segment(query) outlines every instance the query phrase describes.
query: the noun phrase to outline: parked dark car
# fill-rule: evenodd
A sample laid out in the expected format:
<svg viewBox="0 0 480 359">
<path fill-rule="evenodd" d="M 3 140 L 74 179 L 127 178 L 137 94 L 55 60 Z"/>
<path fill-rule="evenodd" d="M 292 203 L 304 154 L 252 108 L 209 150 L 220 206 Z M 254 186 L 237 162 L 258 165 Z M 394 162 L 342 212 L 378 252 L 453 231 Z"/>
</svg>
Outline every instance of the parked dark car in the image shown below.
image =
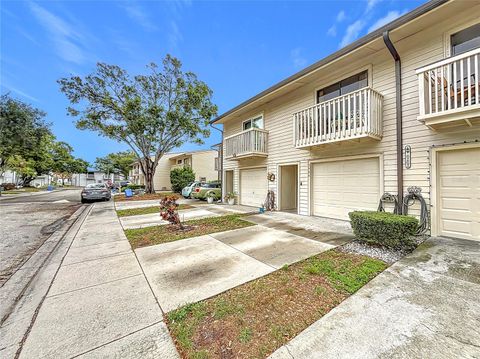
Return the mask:
<svg viewBox="0 0 480 359">
<path fill-rule="evenodd" d="M 109 188 L 104 184 L 99 183 L 95 184 L 89 184 L 85 187 L 83 189 L 81 193 L 81 203 L 85 203 L 89 201 L 99 200 L 108 201 L 111 199 L 111 192 Z"/>
</svg>

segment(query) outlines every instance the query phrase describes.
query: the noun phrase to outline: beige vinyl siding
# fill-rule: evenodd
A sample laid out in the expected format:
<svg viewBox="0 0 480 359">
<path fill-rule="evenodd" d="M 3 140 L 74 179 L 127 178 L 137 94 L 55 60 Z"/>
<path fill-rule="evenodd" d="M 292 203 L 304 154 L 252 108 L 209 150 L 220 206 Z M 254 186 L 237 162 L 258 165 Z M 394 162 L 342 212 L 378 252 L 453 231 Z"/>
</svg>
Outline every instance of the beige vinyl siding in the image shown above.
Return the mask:
<svg viewBox="0 0 480 359">
<path fill-rule="evenodd" d="M 206 151 L 186 152 L 185 156 L 178 158 L 182 160 L 182 164 L 177 164 L 177 159 L 171 159 L 179 155 L 178 153 L 169 153 L 164 155 L 160 160 L 157 166 L 154 177 L 154 188 L 156 191 L 167 190 L 171 190 L 170 173 L 173 168 L 184 165 L 184 161 L 186 158 L 190 159 L 190 163 L 195 174 L 196 181 L 203 177 L 208 181 L 218 180 L 218 172 L 214 170 L 214 158 L 218 156 L 218 152 L 214 150 L 204 150 Z"/>
<path fill-rule="evenodd" d="M 192 152 L 191 157 L 191 162 L 192 168 L 195 173 L 195 178 L 199 181 L 201 177 L 206 178 L 207 181 L 213 181 L 218 180 L 218 171 L 215 170 L 215 158 L 218 157 L 218 152 L 213 150 L 207 151 Z"/>
<path fill-rule="evenodd" d="M 153 181 L 154 183 L 154 187 L 155 191 L 171 190 L 170 173 L 173 162 L 169 159 L 176 154 L 165 154 L 159 161 L 155 172 Z"/>
<path fill-rule="evenodd" d="M 480 130 L 466 127 L 444 131 L 435 132 L 417 120 L 419 109 L 418 79 L 415 70 L 421 67 L 443 59 L 447 55 L 445 50 L 447 45 L 445 41 L 451 29 L 459 27 L 463 24 L 467 28 L 467 24 L 476 19 L 480 20 L 480 5 L 472 6 L 469 11 L 454 15 L 440 22 L 435 26 L 415 34 L 405 40 L 399 41 L 396 45 L 402 59 L 403 135 L 403 144 L 412 146 L 412 165 L 410 169 L 404 169 L 404 186 L 406 191 L 409 186 L 417 186 L 422 188 L 422 194 L 431 205 L 431 185 L 435 185 L 430 182 L 431 150 L 433 146 L 440 146 L 456 144 L 480 140 Z M 418 214 L 419 210 L 418 202 L 411 213 Z M 432 207 L 432 212 L 438 209 Z"/>
<path fill-rule="evenodd" d="M 242 131 L 242 120 L 263 111 L 265 128 L 268 132 L 268 157 L 264 159 L 251 159 L 238 161 L 224 160 L 224 169 L 235 169 L 234 190 L 238 192 L 238 169 L 250 166 L 267 165 L 268 172 L 276 174 L 278 165 L 295 162 L 299 162 L 299 214 L 310 215 L 311 161 L 359 155 L 383 155 L 383 191 L 396 194 L 397 184 L 396 161 L 396 125 L 394 60 L 384 46 L 367 56 L 359 56 L 353 53 L 319 70 L 307 80 L 302 80 L 298 88 L 267 103 L 247 111 L 240 111 L 229 116 L 224 125 L 224 136 L 229 136 Z M 430 182 L 431 146 L 440 146 L 480 140 L 480 130 L 465 127 L 442 132 L 435 132 L 417 120 L 419 109 L 418 81 L 415 69 L 445 58 L 446 34 L 450 29 L 469 24 L 476 19 L 480 19 L 480 4 L 471 4 L 462 11 L 457 11 L 447 18 L 434 21 L 434 25 L 422 30 L 399 41 L 395 41 L 395 32 L 392 32 L 392 37 L 402 60 L 403 143 L 412 147 L 411 169 L 404 168 L 404 183 L 405 193 L 409 186 L 417 186 L 422 188 L 422 193 L 430 206 Z M 296 149 L 293 145 L 293 133 L 292 114 L 315 103 L 315 90 L 355 72 L 359 72 L 366 67 L 370 68 L 369 86 L 383 95 L 383 136 L 382 141 L 340 142 L 314 147 L 310 149 Z M 419 214 L 419 205 L 417 202 L 408 212 L 415 215 Z M 278 186 L 276 182 L 269 182 L 269 189 L 276 193 Z M 416 19 L 416 27 L 425 19 Z"/>
</svg>

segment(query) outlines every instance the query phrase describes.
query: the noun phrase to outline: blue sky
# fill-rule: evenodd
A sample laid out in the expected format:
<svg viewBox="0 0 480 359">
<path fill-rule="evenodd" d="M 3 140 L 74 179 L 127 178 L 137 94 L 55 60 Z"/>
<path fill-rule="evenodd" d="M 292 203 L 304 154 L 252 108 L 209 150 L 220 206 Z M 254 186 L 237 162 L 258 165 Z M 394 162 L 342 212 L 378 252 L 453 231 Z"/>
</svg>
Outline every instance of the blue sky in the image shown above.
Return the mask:
<svg viewBox="0 0 480 359">
<path fill-rule="evenodd" d="M 133 74 L 145 72 L 145 64 L 153 61 L 159 63 L 168 52 L 183 62 L 184 69 L 194 72 L 213 89 L 215 102 L 221 113 L 290 75 L 425 2 L 411 0 L 301 1 L 112 1 L 91 1 L 1 1 L 1 93 L 9 92 L 14 96 L 44 110 L 57 138 L 73 145 L 76 155 L 93 163 L 95 157 L 125 149 L 125 145 L 100 137 L 95 133 L 77 130 L 71 117 L 66 115 L 67 100 L 59 90 L 56 80 L 72 74 L 85 75 L 91 72 L 98 61 L 120 65 Z M 213 129 L 211 135 L 201 147 L 186 143 L 181 150 L 207 148 L 220 141 L 220 134 Z"/>
</svg>

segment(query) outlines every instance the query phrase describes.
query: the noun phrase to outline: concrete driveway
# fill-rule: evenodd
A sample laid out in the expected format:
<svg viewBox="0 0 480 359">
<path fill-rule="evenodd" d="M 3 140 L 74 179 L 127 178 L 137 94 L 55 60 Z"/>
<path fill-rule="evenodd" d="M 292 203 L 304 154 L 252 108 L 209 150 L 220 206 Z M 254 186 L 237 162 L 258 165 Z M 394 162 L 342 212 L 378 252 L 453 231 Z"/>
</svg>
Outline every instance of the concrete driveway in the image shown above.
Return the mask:
<svg viewBox="0 0 480 359">
<path fill-rule="evenodd" d="M 224 291 L 272 272 L 286 264 L 290 264 L 330 249 L 335 245 L 306 238 L 280 230 L 259 225 L 250 227 L 208 235 L 137 249 L 136 253 L 151 286 L 164 312 L 173 310 L 185 304 L 202 300 L 220 293 Z"/>
<path fill-rule="evenodd" d="M 480 358 L 480 242 L 459 239 L 431 238 L 410 255 L 404 258 L 379 275 L 356 293 L 304 331 L 286 345 L 272 354 L 271 359 L 316 358 Z"/>
</svg>

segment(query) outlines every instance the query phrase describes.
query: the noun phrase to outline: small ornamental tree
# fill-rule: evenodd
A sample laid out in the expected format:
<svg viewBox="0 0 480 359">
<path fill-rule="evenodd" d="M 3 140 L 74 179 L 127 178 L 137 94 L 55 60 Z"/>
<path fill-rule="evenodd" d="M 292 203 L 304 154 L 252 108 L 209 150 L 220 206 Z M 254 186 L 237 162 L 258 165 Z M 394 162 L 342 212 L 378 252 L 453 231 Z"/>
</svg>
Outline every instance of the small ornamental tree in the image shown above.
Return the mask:
<svg viewBox="0 0 480 359">
<path fill-rule="evenodd" d="M 170 224 L 182 226 L 178 212 L 178 205 L 177 201 L 178 197 L 174 195 L 166 196 L 161 199 L 160 204 L 160 215 L 162 219 L 169 222 Z"/>
<path fill-rule="evenodd" d="M 189 167 L 182 167 L 173 169 L 170 173 L 170 179 L 173 191 L 179 193 L 183 190 L 182 189 L 191 183 L 195 180 L 195 174 L 193 170 Z"/>
<path fill-rule="evenodd" d="M 127 144 L 135 154 L 145 178 L 146 193 L 154 193 L 153 179 L 156 167 L 163 155 L 186 142 L 201 144 L 210 133 L 208 127 L 210 120 L 217 114 L 217 107 L 211 101 L 212 91 L 204 82 L 200 81 L 194 73 L 181 71 L 181 61 L 167 54 L 160 69 L 154 62 L 148 66 L 148 74 L 131 77 L 124 68 L 99 62 L 95 72 L 82 78 L 78 76 L 59 79 L 60 88 L 73 105 L 67 109 L 69 114 L 78 118 L 76 125 L 78 129 L 95 131 L 101 135 Z"/>
</svg>

